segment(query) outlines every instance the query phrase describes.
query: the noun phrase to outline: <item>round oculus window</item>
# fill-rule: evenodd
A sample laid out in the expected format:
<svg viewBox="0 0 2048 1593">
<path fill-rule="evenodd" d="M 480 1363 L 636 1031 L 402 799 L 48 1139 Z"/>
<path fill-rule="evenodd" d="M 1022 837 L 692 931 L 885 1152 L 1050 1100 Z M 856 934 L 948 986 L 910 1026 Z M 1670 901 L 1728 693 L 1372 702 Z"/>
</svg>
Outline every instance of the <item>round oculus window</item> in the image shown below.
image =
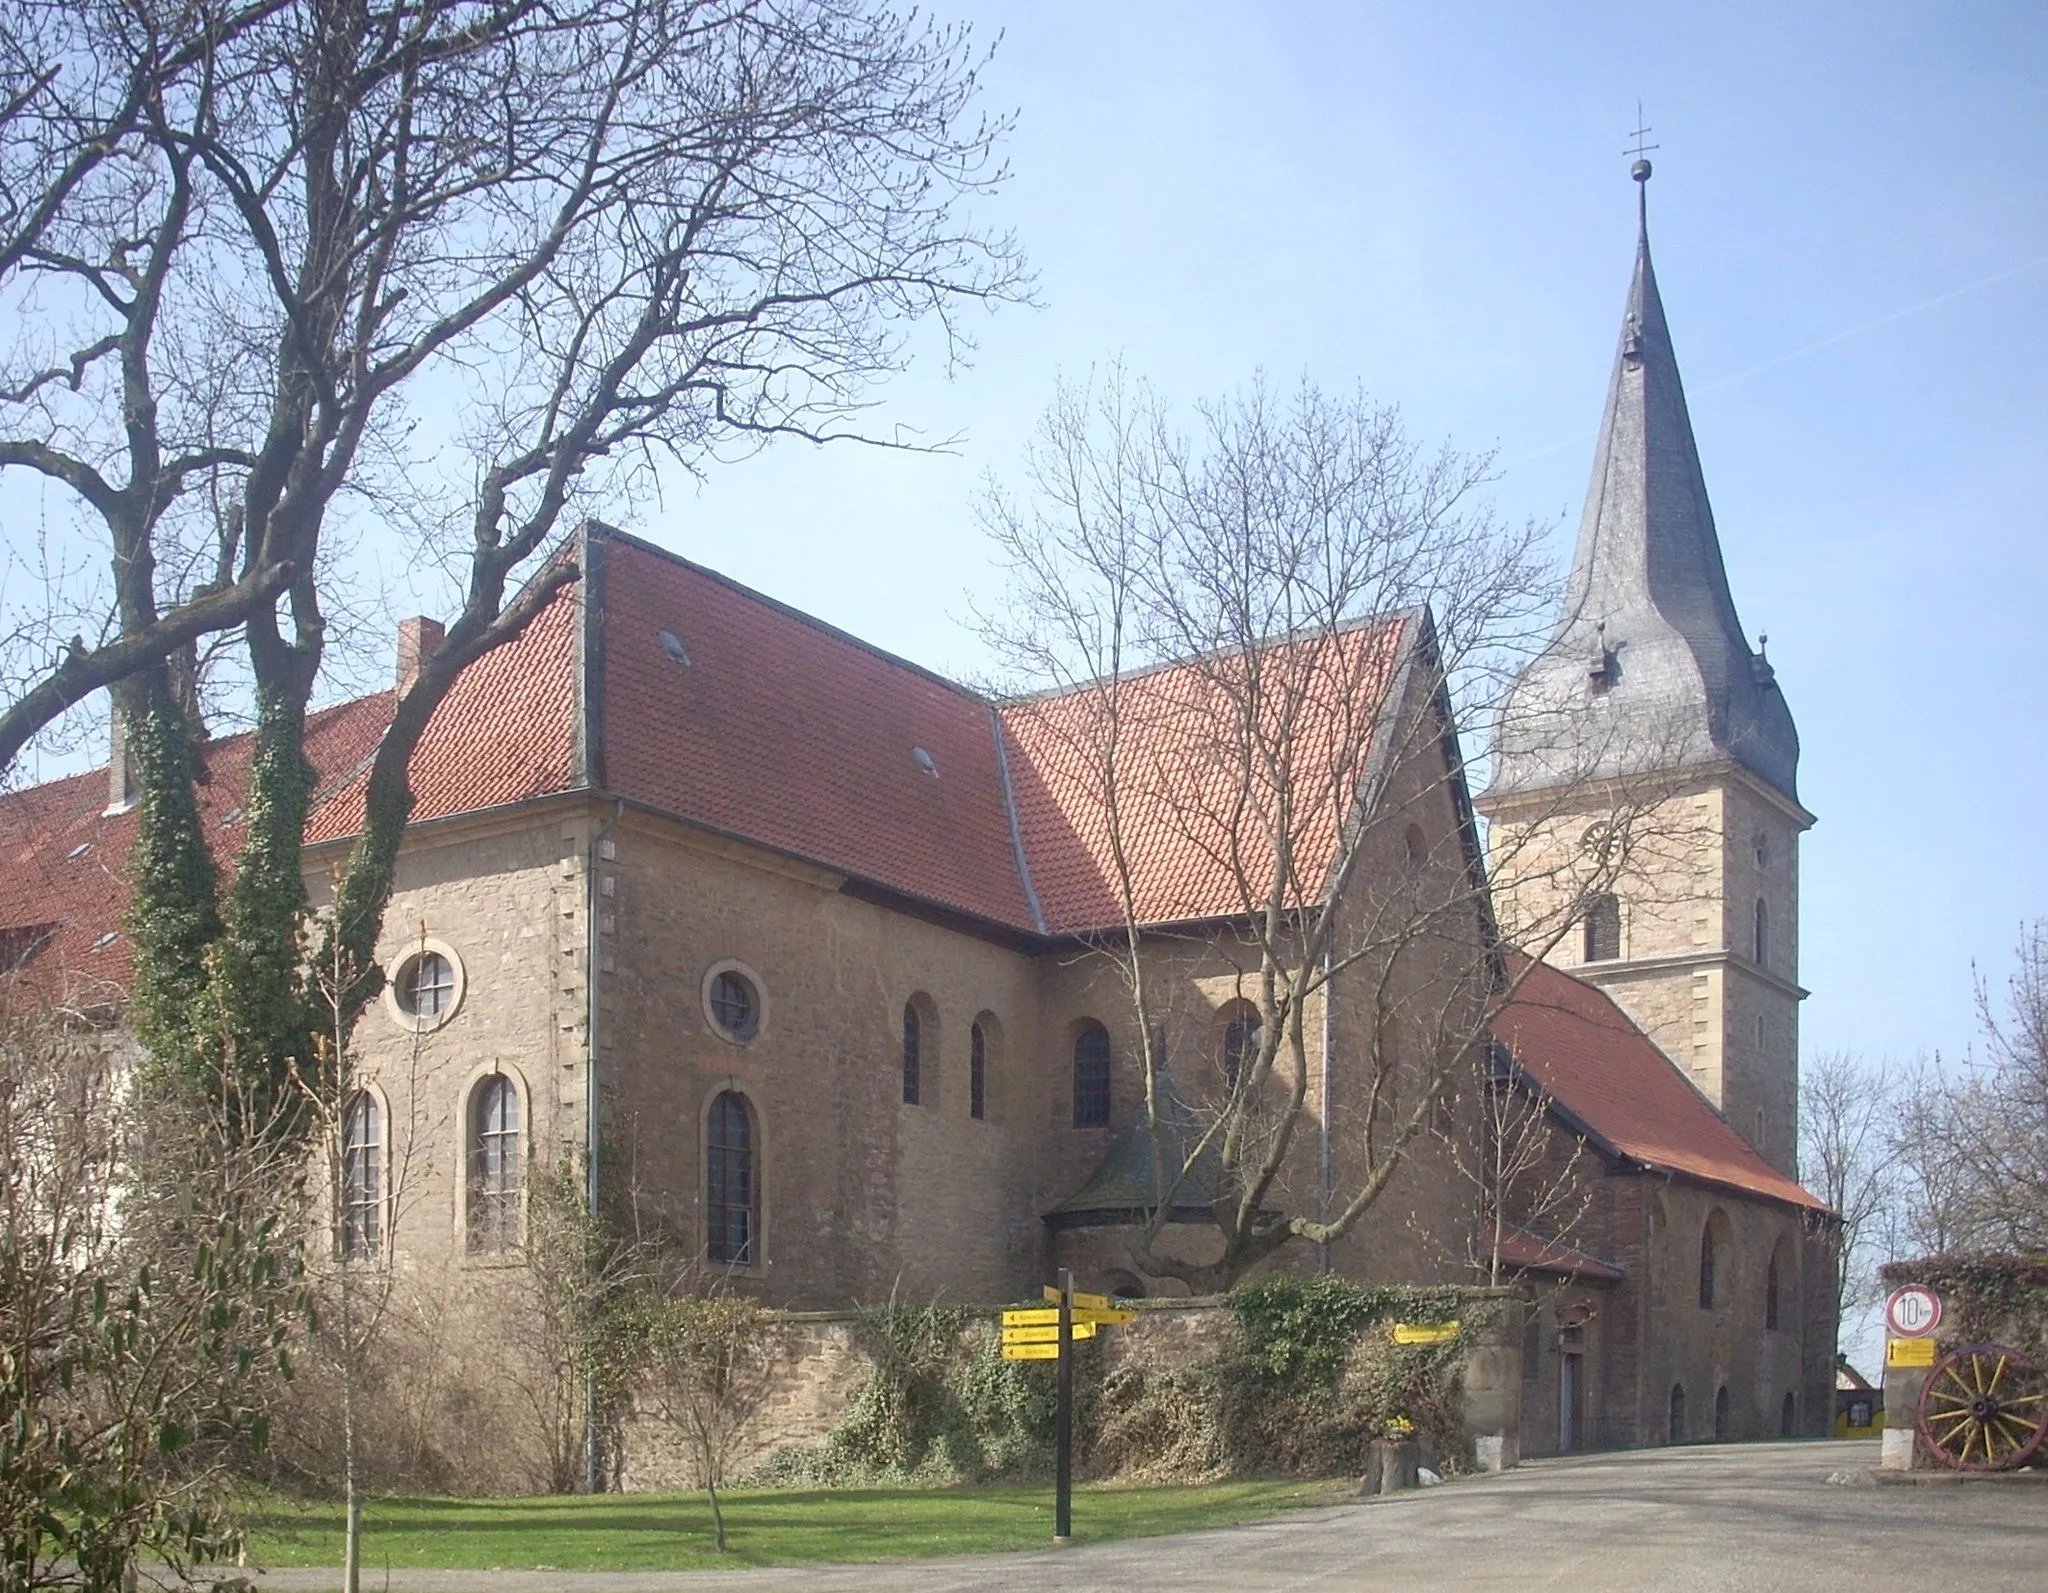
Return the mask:
<svg viewBox="0 0 2048 1593">
<path fill-rule="evenodd" d="M 759 1031 L 761 1003 L 757 989 L 747 975 L 728 967 L 715 974 L 709 982 L 706 997 L 707 1010 L 713 1023 L 727 1038 L 740 1042 L 750 1041 Z"/>
<path fill-rule="evenodd" d="M 392 1019 L 406 1029 L 421 1033 L 449 1023 L 463 1003 L 466 983 L 464 968 L 453 949 L 441 941 L 414 941 L 412 949 L 387 966 L 383 1003 Z"/>
<path fill-rule="evenodd" d="M 438 952 L 427 951 L 409 958 L 401 967 L 396 980 L 396 996 L 400 1008 L 407 1016 L 425 1019 L 437 1018 L 453 1008 L 456 991 L 456 981 L 452 961 Z"/>
</svg>

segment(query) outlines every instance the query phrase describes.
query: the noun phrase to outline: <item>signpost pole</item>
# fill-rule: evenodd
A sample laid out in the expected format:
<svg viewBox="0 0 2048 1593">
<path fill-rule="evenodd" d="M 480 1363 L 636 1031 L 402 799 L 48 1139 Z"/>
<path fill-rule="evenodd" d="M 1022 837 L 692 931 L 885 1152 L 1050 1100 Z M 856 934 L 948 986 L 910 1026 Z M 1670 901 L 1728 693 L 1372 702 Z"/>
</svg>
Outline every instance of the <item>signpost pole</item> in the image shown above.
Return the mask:
<svg viewBox="0 0 2048 1593">
<path fill-rule="evenodd" d="M 1063 1268 L 1058 1273 L 1060 1294 L 1058 1310 L 1057 1413 L 1055 1472 L 1055 1546 L 1068 1545 L 1071 1535 L 1071 1486 L 1073 1375 L 1073 1280 L 1071 1270 Z"/>
</svg>

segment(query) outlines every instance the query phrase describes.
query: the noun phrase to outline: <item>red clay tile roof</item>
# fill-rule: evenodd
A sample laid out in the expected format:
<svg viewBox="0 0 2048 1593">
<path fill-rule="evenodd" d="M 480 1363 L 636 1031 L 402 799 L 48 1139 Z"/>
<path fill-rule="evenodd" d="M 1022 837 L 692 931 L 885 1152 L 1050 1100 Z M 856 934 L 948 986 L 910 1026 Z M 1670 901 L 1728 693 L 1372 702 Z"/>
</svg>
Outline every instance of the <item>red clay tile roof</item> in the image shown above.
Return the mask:
<svg viewBox="0 0 2048 1593">
<path fill-rule="evenodd" d="M 1032 919 L 1016 863 L 990 707 L 975 694 L 691 564 L 626 537 L 613 536 L 605 547 L 602 730 L 605 785 L 622 797 L 916 898 L 1009 926 L 1031 929 Z M 661 639 L 664 632 L 679 641 L 689 663 L 671 658 Z"/>
<path fill-rule="evenodd" d="M 1536 963 L 1494 1023 L 1494 1034 L 1525 1071 L 1590 1129 L 1628 1158 L 1693 1178 L 1815 1210 L 1825 1210 L 1824 1204 L 1770 1165 L 1719 1114 L 1661 1051 L 1604 992 L 1546 964 Z"/>
<path fill-rule="evenodd" d="M 1243 661 L 1209 660 L 1127 676 L 1110 689 L 1085 687 L 1005 706 L 1002 719 L 1015 749 L 1010 765 L 1024 850 L 1049 930 L 1058 933 L 1102 928 L 1123 922 L 1115 837 L 1120 830 L 1136 922 L 1157 924 L 1236 915 L 1261 909 L 1276 857 L 1259 824 L 1279 786 L 1272 764 L 1285 761 L 1297 815 L 1290 896 L 1297 902 L 1316 898 L 1324 888 L 1370 757 L 1374 733 L 1409 624 L 1399 618 L 1359 625 L 1339 635 L 1258 654 L 1259 681 L 1249 690 Z M 1256 702 L 1265 725 L 1257 738 L 1242 733 L 1240 706 Z M 1113 756 L 1121 795 L 1113 817 L 1103 773 Z M 1255 742 L 1269 757 L 1267 766 L 1228 755 Z"/>
<path fill-rule="evenodd" d="M 1544 1237 L 1520 1228 L 1508 1227 L 1501 1237 L 1500 1253 L 1503 1263 L 1519 1270 L 1544 1272 L 1562 1276 L 1579 1277 L 1605 1282 L 1622 1281 L 1626 1275 L 1621 1269 L 1553 1238 Z"/>
<path fill-rule="evenodd" d="M 50 931 L 21 971 L 24 981 L 40 993 L 65 1002 L 88 1002 L 116 992 L 130 969 L 128 941 L 116 933 L 128 899 L 123 867 L 137 827 L 134 810 L 107 814 L 108 772 L 104 768 L 0 795 L 0 933 L 47 925 Z M 381 693 L 313 713 L 307 720 L 307 753 L 323 783 L 349 775 L 373 750 L 391 712 L 392 694 Z M 239 835 L 235 825 L 247 786 L 250 737 L 239 734 L 210 743 L 205 754 L 206 781 L 199 787 L 200 816 L 219 859 L 230 863 Z"/>
<path fill-rule="evenodd" d="M 558 591 L 517 640 L 479 659 L 463 672 L 431 719 L 412 760 L 415 822 L 486 809 L 570 789 L 577 783 L 577 685 L 580 600 L 573 584 Z M 321 793 L 307 827 L 309 844 L 353 836 L 361 825 L 363 785 L 375 739 L 363 746 L 359 763 L 333 791 Z M 376 727 L 379 735 L 396 701 L 389 692 L 377 698 L 385 707 Z"/>
<path fill-rule="evenodd" d="M 980 696 L 636 539 L 603 531 L 596 734 L 601 788 L 656 811 L 803 859 L 866 884 L 1017 931 L 1071 933 L 1119 923 L 1100 788 L 1079 748 L 1096 705 L 1083 693 L 996 707 Z M 430 724 L 414 762 L 415 820 L 442 818 L 578 788 L 584 595 L 574 586 L 558 593 L 520 638 L 467 669 Z M 0 796 L 0 958 L 41 940 L 27 966 L 118 984 L 128 967 L 124 943 L 100 940 L 119 923 L 133 815 L 103 818 L 104 771 Z M 1140 919 L 1158 922 L 1231 915 L 1245 908 L 1232 884 L 1214 797 L 1230 783 L 1186 729 L 1218 709 L 1218 665 L 1162 669 L 1124 682 L 1131 846 Z M 1397 620 L 1361 626 L 1321 648 L 1263 655 L 1269 674 L 1290 658 L 1295 702 L 1308 721 L 1295 743 L 1310 766 L 1314 818 L 1296 861 L 1303 895 L 1322 887 L 1407 626 Z M 347 839 L 360 826 L 363 779 L 395 700 L 383 692 L 312 716 L 308 748 L 321 779 L 307 833 L 309 844 Z M 221 827 L 246 786 L 247 738 L 213 744 L 203 802 L 223 859 L 232 857 L 233 831 Z"/>
</svg>

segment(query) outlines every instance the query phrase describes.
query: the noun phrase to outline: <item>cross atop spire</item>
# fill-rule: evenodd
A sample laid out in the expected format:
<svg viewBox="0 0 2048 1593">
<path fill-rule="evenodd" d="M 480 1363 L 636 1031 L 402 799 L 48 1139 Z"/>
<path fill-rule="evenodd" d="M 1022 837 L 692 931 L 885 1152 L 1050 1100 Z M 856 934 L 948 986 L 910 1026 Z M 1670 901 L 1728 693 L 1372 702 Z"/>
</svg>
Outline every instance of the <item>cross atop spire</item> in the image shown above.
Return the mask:
<svg viewBox="0 0 2048 1593">
<path fill-rule="evenodd" d="M 1641 230 L 1564 609 L 1549 646 L 1519 680 L 1499 729 L 1494 791 L 1535 790 L 1589 773 L 1614 774 L 1733 760 L 1796 802 L 1797 734 L 1772 670 L 1750 648 L 1733 602 L 1644 225 Z M 1649 163 L 1638 154 L 1639 223 Z"/>
<path fill-rule="evenodd" d="M 1637 127 L 1631 135 L 1633 146 L 1624 152 L 1635 156 L 1631 169 L 1631 175 L 1638 187 L 1639 219 L 1639 237 L 1647 238 L 1647 183 L 1653 171 L 1652 164 L 1646 157 L 1648 151 L 1659 149 L 1659 145 L 1644 142 L 1653 130 L 1644 120 L 1642 101 L 1637 102 Z"/>
</svg>

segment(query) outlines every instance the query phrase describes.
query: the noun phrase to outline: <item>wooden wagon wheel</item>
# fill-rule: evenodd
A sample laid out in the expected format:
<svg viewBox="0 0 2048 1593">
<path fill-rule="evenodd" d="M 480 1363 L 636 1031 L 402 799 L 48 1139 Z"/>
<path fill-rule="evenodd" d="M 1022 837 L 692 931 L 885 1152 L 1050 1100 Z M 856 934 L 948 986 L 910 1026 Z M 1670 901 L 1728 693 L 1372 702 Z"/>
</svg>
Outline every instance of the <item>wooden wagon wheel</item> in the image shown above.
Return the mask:
<svg viewBox="0 0 2048 1593">
<path fill-rule="evenodd" d="M 1923 1390 L 1918 1409 L 1918 1431 L 1935 1456 L 1951 1468 L 1976 1471 L 2005 1471 L 2025 1464 L 2048 1437 L 2048 1375 L 2019 1350 L 1999 1345 L 1961 1347 L 1936 1363 Z"/>
</svg>

